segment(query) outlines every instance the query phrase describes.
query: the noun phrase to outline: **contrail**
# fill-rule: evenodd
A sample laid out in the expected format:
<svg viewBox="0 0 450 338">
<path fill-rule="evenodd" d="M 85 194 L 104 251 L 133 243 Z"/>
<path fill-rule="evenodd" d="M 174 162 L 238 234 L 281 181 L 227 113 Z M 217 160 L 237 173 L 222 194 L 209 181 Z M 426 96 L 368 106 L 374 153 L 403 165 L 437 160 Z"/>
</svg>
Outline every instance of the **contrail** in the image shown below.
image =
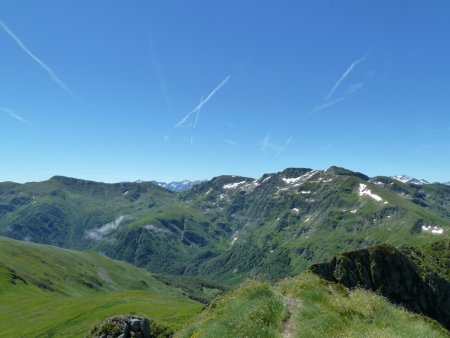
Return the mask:
<svg viewBox="0 0 450 338">
<path fill-rule="evenodd" d="M 0 107 L 0 111 L 1 110 L 7 114 L 11 117 L 23 123 L 28 124 L 30 123 L 16 113 L 14 110 L 8 108 L 2 107 Z"/>
<path fill-rule="evenodd" d="M 367 52 L 363 57 L 354 61 L 341 76 L 338 80 L 325 98 L 325 100 L 329 100 L 334 93 L 342 82 L 347 78 L 354 68 L 355 67 L 360 63 L 364 61 L 367 56 Z"/>
<path fill-rule="evenodd" d="M 42 61 L 26 47 L 22 41 L 16 36 L 4 22 L 0 18 L 0 26 L 17 44 L 22 50 L 43 68 L 47 72 L 50 77 L 59 87 L 78 100 L 82 102 L 82 100 L 75 95 L 61 79 L 59 79 L 57 75 L 53 72 L 51 68 Z"/>
<path fill-rule="evenodd" d="M 356 83 L 348 88 L 346 95 L 333 100 L 328 102 L 326 102 L 310 111 L 308 114 L 312 115 L 322 110 L 333 107 L 335 105 L 340 102 L 344 100 L 348 97 L 354 94 L 358 91 L 363 87 L 363 83 Z"/>
<path fill-rule="evenodd" d="M 271 136 L 269 132 L 264 138 L 261 144 L 261 150 L 264 151 L 267 149 L 270 149 L 276 151 L 276 152 L 275 156 L 278 157 L 289 145 L 292 141 L 292 136 L 289 137 L 285 144 L 281 146 L 275 143 L 271 142 Z"/>
<path fill-rule="evenodd" d="M 271 147 L 270 138 L 271 138 L 270 133 L 266 135 L 263 140 L 261 144 L 261 150 L 264 151 L 268 148 Z"/>
<path fill-rule="evenodd" d="M 333 147 L 349 139 L 351 137 L 348 137 L 335 141 L 320 148 L 319 151 L 323 151 Z"/>
<path fill-rule="evenodd" d="M 231 76 L 227 76 L 207 97 L 199 103 L 197 107 L 196 107 L 179 121 L 175 126 L 175 127 L 179 127 L 183 125 L 190 117 L 193 114 L 199 111 L 203 106 L 205 104 L 229 81 L 230 77 Z"/>
<path fill-rule="evenodd" d="M 320 111 L 331 107 L 344 100 L 345 98 L 346 97 L 341 97 L 331 101 L 330 101 L 319 106 L 315 108 L 308 113 L 309 114 L 311 115 L 316 113 Z"/>
<path fill-rule="evenodd" d="M 199 110 L 198 108 L 197 113 L 194 125 L 194 129 L 195 129 L 197 124 L 200 112 L 200 108 Z M 203 100 L 203 95 L 200 101 L 200 104 Z"/>
<path fill-rule="evenodd" d="M 292 141 L 292 136 L 290 136 L 284 146 L 280 147 L 276 155 L 277 158 L 281 153 L 282 152 L 287 148 Z"/>
</svg>

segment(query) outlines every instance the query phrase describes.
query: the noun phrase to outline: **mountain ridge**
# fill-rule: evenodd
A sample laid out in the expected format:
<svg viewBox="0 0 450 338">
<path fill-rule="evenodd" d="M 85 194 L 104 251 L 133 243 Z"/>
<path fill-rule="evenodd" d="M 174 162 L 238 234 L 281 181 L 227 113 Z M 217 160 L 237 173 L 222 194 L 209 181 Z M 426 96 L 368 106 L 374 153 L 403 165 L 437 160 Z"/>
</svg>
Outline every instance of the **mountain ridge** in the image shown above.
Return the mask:
<svg viewBox="0 0 450 338">
<path fill-rule="evenodd" d="M 96 181 L 92 179 L 86 179 L 78 178 L 62 175 L 55 175 L 46 180 L 40 181 L 28 181 L 21 183 L 10 181 L 4 181 L 0 183 L 4 184 L 8 183 L 14 185 L 32 183 L 39 183 L 54 179 L 54 180 L 73 179 L 80 181 L 110 184 L 114 184 L 135 183 L 139 184 L 144 183 L 151 183 L 175 192 L 183 192 L 189 190 L 194 186 L 211 180 L 217 177 L 224 176 L 246 177 L 239 175 L 228 175 L 225 174 L 216 176 L 211 179 L 191 180 L 188 179 L 171 181 L 168 182 L 155 180 L 144 180 L 109 182 Z M 404 174 L 402 175 L 383 176 L 385 177 L 389 177 L 397 180 L 403 183 L 410 184 L 434 184 L 439 183 L 449 185 L 450 181 L 446 182 L 432 182 L 425 179 L 420 179 Z M 344 172 L 346 171 L 362 175 L 369 178 L 373 178 L 364 174 L 356 172 L 337 166 L 332 166 L 327 169 L 320 169 L 321 171 L 334 170 Z M 258 177 L 250 177 L 253 179 L 258 180 L 269 174 L 265 173 Z M 291 167 L 283 170 L 296 169 L 309 169 L 311 168 Z"/>
<path fill-rule="evenodd" d="M 332 167 L 324 171 L 307 168 L 289 168 L 276 173 L 267 173 L 257 179 L 232 175 L 223 175 L 201 183 L 184 192 L 172 192 L 149 182 L 100 183 L 57 176 L 47 181 L 21 184 L 0 183 L 0 234 L 17 239 L 45 243 L 73 249 L 90 249 L 156 272 L 210 278 L 233 284 L 251 276 L 259 276 L 274 280 L 300 272 L 311 264 L 349 249 L 356 249 L 386 241 L 395 245 L 428 242 L 439 236 L 447 237 L 450 224 L 450 187 L 442 184 L 413 185 L 383 176 L 370 177 L 344 168 Z"/>
</svg>

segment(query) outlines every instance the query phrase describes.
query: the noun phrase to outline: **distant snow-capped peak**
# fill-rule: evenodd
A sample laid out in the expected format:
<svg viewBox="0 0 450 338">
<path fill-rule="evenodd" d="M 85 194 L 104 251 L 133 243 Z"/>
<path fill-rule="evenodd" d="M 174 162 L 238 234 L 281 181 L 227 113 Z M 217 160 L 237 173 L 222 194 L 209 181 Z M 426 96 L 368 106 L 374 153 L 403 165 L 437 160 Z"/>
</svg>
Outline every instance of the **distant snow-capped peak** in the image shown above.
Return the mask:
<svg viewBox="0 0 450 338">
<path fill-rule="evenodd" d="M 156 184 L 159 186 L 172 191 L 179 192 L 183 192 L 189 190 L 194 186 L 203 182 L 205 182 L 201 180 L 193 181 L 188 180 L 185 180 L 181 181 L 175 181 L 167 183 L 166 182 L 162 182 L 152 181 L 152 183 Z"/>
<path fill-rule="evenodd" d="M 413 178 L 409 176 L 405 175 L 399 175 L 397 176 L 392 176 L 392 178 L 397 180 L 403 183 L 410 184 L 422 185 L 425 184 L 429 184 L 431 183 L 423 179 L 419 179 Z"/>
</svg>

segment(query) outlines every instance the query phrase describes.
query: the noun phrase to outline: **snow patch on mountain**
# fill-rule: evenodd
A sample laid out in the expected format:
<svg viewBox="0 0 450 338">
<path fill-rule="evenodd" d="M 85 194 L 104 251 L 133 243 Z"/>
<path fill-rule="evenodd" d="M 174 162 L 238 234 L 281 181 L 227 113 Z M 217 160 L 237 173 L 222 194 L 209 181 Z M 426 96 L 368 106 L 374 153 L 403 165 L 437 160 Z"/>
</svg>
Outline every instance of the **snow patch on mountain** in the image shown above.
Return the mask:
<svg viewBox="0 0 450 338">
<path fill-rule="evenodd" d="M 287 184 L 293 184 L 297 183 L 302 180 L 303 176 L 299 176 L 301 177 L 293 178 L 282 178 L 283 181 Z"/>
<path fill-rule="evenodd" d="M 285 183 L 292 186 L 298 186 L 309 180 L 313 175 L 317 173 L 317 170 L 313 170 L 301 176 L 293 178 L 285 178 L 283 177 L 282 179 L 284 182 Z"/>
<path fill-rule="evenodd" d="M 422 231 L 429 232 L 435 234 L 442 234 L 444 229 L 436 226 L 426 225 L 422 225 Z"/>
<path fill-rule="evenodd" d="M 260 182 L 258 183 L 262 184 L 271 179 L 272 176 L 269 176 L 265 178 Z M 259 182 L 262 178 L 262 177 L 258 180 Z"/>
<path fill-rule="evenodd" d="M 362 196 L 368 196 L 375 200 L 379 202 L 383 201 L 383 199 L 379 196 L 375 194 L 372 193 L 370 189 L 368 189 L 367 185 L 360 183 L 359 186 L 359 195 Z"/>
<path fill-rule="evenodd" d="M 242 189 L 249 191 L 251 191 L 260 185 L 261 184 L 257 181 L 259 180 L 252 180 L 254 181 L 246 182 L 246 184 L 241 186 Z"/>
<path fill-rule="evenodd" d="M 237 182 L 223 185 L 223 189 L 234 189 L 239 187 L 239 186 L 244 184 L 248 182 L 245 181 L 239 181 L 241 182 Z"/>
<path fill-rule="evenodd" d="M 234 245 L 237 240 L 238 240 L 239 236 L 239 231 L 237 231 L 233 234 L 230 244 L 233 245 Z"/>
</svg>

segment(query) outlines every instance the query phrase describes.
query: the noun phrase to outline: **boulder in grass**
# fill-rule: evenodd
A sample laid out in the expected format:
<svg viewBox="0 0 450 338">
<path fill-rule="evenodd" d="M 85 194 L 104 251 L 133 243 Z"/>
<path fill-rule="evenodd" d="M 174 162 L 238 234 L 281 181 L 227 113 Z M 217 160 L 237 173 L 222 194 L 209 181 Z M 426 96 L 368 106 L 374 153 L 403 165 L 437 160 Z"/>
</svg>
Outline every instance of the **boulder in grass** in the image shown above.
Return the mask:
<svg viewBox="0 0 450 338">
<path fill-rule="evenodd" d="M 91 336 L 97 338 L 151 338 L 150 331 L 150 322 L 148 318 L 131 315 L 122 315 L 122 316 L 109 317 L 106 321 L 99 325 L 94 328 L 91 333 Z"/>
</svg>

